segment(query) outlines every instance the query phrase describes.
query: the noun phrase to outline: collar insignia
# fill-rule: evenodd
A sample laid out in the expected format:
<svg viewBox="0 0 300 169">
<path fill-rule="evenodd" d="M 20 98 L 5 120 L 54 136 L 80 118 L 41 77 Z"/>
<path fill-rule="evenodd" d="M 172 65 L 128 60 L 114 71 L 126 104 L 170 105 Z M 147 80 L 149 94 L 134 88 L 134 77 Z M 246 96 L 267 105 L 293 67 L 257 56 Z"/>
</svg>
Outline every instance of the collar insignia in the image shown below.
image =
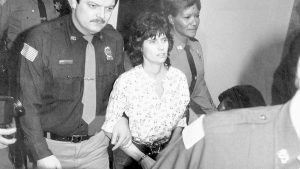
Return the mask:
<svg viewBox="0 0 300 169">
<path fill-rule="evenodd" d="M 76 36 L 70 36 L 70 39 L 74 41 L 76 41 Z"/>
<path fill-rule="evenodd" d="M 112 52 L 110 47 L 107 46 L 104 48 L 104 52 L 106 56 L 107 61 L 108 60 L 113 60 Z"/>
</svg>

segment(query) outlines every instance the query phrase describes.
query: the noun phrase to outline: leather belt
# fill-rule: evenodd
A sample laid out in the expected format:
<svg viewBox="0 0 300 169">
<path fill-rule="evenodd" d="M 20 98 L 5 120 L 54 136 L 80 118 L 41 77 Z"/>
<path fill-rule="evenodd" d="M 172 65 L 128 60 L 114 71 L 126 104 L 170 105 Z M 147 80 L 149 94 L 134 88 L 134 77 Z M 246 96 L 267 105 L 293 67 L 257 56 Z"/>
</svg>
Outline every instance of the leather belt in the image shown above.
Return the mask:
<svg viewBox="0 0 300 169">
<path fill-rule="evenodd" d="M 86 135 L 78 135 L 66 136 L 62 136 L 49 132 L 44 132 L 44 137 L 45 137 L 52 140 L 61 141 L 68 142 L 77 143 L 81 143 L 79 142 L 87 140 L 92 136 Z"/>
<path fill-rule="evenodd" d="M 165 148 L 168 142 L 163 142 L 163 143 L 159 141 L 156 141 L 151 144 L 150 143 L 146 143 L 146 144 L 133 139 L 132 142 L 138 149 L 146 155 L 147 155 L 153 159 L 155 159 L 158 154 Z"/>
</svg>

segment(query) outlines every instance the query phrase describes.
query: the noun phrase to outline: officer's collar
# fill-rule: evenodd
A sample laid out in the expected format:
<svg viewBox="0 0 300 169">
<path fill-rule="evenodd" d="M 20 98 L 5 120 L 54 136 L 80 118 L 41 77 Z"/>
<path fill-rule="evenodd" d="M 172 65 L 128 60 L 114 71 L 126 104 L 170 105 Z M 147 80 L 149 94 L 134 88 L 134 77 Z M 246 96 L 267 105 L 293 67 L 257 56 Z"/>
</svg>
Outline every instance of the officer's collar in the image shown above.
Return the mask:
<svg viewBox="0 0 300 169">
<path fill-rule="evenodd" d="M 184 44 L 186 43 L 181 42 L 176 34 L 177 33 L 171 32 L 172 36 L 173 36 L 174 46 L 175 47 L 177 48 L 175 49 L 182 50 L 186 47 L 185 46 L 188 44 L 189 46 L 191 43 L 189 39 L 187 40 L 187 44 Z"/>
<path fill-rule="evenodd" d="M 69 35 L 70 37 L 71 43 L 73 43 L 79 38 L 81 38 L 85 35 L 79 31 L 75 26 L 75 24 L 74 24 L 72 19 L 72 15 L 69 15 L 68 21 L 69 21 L 68 27 L 69 31 Z M 98 32 L 95 35 L 94 33 L 94 37 L 96 37 L 100 39 L 100 41 L 103 37 L 102 33 L 100 32 L 102 31 Z"/>
</svg>

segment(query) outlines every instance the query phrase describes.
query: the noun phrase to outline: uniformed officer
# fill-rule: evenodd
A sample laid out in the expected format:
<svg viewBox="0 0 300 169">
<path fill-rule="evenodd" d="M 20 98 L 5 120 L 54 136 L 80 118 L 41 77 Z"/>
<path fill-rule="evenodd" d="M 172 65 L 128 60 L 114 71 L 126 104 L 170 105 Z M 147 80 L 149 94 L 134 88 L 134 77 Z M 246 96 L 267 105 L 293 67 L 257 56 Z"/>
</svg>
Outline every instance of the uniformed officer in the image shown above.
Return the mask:
<svg viewBox="0 0 300 169">
<path fill-rule="evenodd" d="M 171 52 L 170 53 L 170 59 L 172 66 L 177 68 L 184 72 L 187 78 L 189 86 L 191 98 L 190 104 L 190 121 L 189 123 L 196 119 L 200 114 L 207 113 L 217 110 L 211 98 L 211 96 L 205 81 L 204 59 L 201 45 L 198 40 L 194 38 L 195 36 L 200 22 L 199 17 L 201 6 L 200 0 L 161 0 L 161 7 L 164 11 L 168 17 L 169 21 L 172 26 L 171 32 L 173 36 L 174 44 Z"/>
<path fill-rule="evenodd" d="M 296 86 L 298 90 L 296 94 L 290 101 L 283 105 L 233 110 L 213 113 L 208 115 L 202 116 L 189 126 L 184 129 L 182 137 L 160 154 L 161 156 L 153 169 L 200 169 L 265 169 L 300 169 L 300 127 L 299 123 L 300 119 L 300 87 L 299 83 L 300 77 L 300 64 L 298 60 Z"/>
<path fill-rule="evenodd" d="M 109 169 L 107 151 L 108 139 L 101 130 L 101 127 L 105 117 L 107 103 L 109 95 L 115 80 L 124 70 L 123 63 L 123 40 L 121 36 L 112 26 L 107 23 L 118 0 L 69 0 L 72 11 L 71 15 L 67 15 L 59 18 L 54 21 L 40 25 L 35 28 L 28 34 L 21 52 L 22 56 L 21 61 L 20 81 L 21 87 L 21 99 L 27 112 L 25 116 L 21 118 L 21 122 L 25 135 L 26 144 L 34 160 L 39 168 L 94 168 Z M 127 137 L 120 136 L 118 140 L 126 140 L 130 139 L 130 135 Z M 123 130 L 126 127 L 119 127 Z"/>
<path fill-rule="evenodd" d="M 0 88 L 1 94 L 10 95 L 16 96 L 18 90 L 17 85 L 17 71 L 19 70 L 18 63 L 18 56 L 17 51 L 20 51 L 21 45 L 28 29 L 39 24 L 44 21 L 53 19 L 58 17 L 59 13 L 55 10 L 54 5 L 52 0 L 0 0 L 0 39 L 5 41 L 3 48 L 2 46 L 0 47 L 6 51 L 0 52 L 1 63 L 1 79 L 0 80 L 2 85 Z M 15 155 L 20 156 L 21 143 L 22 139 L 18 139 L 18 141 L 15 145 L 10 147 L 12 152 L 16 152 Z M 14 160 L 15 166 L 20 166 L 23 160 Z M 43 7 L 40 7 L 39 3 L 43 5 Z M 20 159 L 20 157 L 16 157 L 16 159 Z M 6 151 L 4 149 L 0 151 Z M 2 164 L 2 160 L 0 163 Z"/>
<path fill-rule="evenodd" d="M 59 16 L 59 14 L 55 8 L 53 0 L 2 0 L 0 3 L 0 40 L 3 36 L 6 29 L 7 31 L 7 38 L 5 39 L 7 43 L 7 47 L 10 48 L 12 47 L 13 43 L 18 37 L 21 33 L 32 27 L 37 25 L 44 21 L 53 19 Z"/>
</svg>

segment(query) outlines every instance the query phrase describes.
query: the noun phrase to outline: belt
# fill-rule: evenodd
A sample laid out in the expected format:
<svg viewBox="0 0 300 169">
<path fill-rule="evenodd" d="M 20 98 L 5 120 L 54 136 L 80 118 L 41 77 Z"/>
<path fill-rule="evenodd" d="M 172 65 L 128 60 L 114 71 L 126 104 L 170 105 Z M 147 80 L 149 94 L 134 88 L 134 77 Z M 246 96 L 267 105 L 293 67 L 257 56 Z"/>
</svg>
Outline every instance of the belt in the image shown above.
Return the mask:
<svg viewBox="0 0 300 169">
<path fill-rule="evenodd" d="M 78 135 L 66 136 L 62 136 L 49 132 L 44 132 L 44 137 L 45 137 L 52 140 L 61 141 L 68 142 L 77 143 L 81 143 L 79 142 L 87 140 L 92 136 L 86 135 Z"/>
<path fill-rule="evenodd" d="M 147 155 L 153 159 L 155 159 L 158 154 L 165 148 L 168 142 L 163 142 L 163 143 L 159 141 L 156 141 L 152 143 L 143 143 L 133 139 L 132 142 L 138 149 L 146 155 Z"/>
</svg>

